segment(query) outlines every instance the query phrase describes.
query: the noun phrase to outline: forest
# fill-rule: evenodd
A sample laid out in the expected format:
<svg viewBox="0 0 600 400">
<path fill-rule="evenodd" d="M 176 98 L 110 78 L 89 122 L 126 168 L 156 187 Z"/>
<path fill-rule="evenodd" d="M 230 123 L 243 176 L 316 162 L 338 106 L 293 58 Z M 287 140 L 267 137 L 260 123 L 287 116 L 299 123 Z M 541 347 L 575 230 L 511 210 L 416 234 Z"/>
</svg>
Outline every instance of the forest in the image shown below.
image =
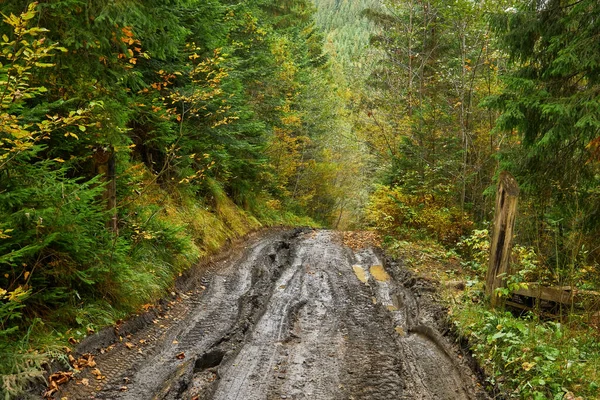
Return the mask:
<svg viewBox="0 0 600 400">
<path fill-rule="evenodd" d="M 594 0 L 191 0 L 39 0 L 5 0 L 0 2 L 0 371 L 3 398 L 16 398 L 42 376 L 50 359 L 69 363 L 64 348 L 153 304 L 171 291 L 174 281 L 194 264 L 249 233 L 263 228 L 308 226 L 342 230 L 374 230 L 382 239 L 384 248 L 417 271 L 440 283 L 451 323 L 485 371 L 487 390 L 497 398 L 570 399 L 600 398 L 600 108 L 600 4 Z M 521 313 L 490 305 L 484 290 L 498 176 L 508 170 L 520 187 L 510 274 L 497 295 L 506 300 L 531 283 L 586 293 L 584 300 L 546 310 L 539 305 Z M 462 282 L 458 292 L 447 282 Z"/>
</svg>

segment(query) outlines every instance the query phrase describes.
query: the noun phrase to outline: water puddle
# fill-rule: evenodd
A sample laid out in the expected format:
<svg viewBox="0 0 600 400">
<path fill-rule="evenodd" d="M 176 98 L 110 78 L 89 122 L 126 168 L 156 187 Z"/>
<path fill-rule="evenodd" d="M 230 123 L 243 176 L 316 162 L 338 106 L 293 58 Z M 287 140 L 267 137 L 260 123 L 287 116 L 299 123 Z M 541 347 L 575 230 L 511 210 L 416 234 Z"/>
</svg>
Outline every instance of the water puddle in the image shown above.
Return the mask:
<svg viewBox="0 0 600 400">
<path fill-rule="evenodd" d="M 355 265 L 352 267 L 355 274 L 360 281 L 366 284 L 368 281 L 367 274 L 366 276 L 366 271 L 359 265 Z"/>
<path fill-rule="evenodd" d="M 377 280 L 381 282 L 386 282 L 390 280 L 390 277 L 384 269 L 382 265 L 374 265 L 370 267 L 370 272 L 373 277 Z"/>
</svg>

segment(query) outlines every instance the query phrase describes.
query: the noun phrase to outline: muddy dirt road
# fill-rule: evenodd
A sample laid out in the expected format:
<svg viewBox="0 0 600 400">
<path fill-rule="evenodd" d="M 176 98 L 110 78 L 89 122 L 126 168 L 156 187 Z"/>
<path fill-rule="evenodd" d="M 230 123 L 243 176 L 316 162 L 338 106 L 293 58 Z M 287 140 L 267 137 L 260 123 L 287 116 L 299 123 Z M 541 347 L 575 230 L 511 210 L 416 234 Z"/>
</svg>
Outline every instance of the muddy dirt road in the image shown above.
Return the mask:
<svg viewBox="0 0 600 400">
<path fill-rule="evenodd" d="M 391 262 L 385 265 L 377 250 L 366 249 L 354 251 L 342 244 L 340 234 L 333 231 L 272 232 L 252 240 L 243 248 L 217 263 L 198 277 L 191 277 L 175 300 L 134 321 L 119 327 L 116 344 L 109 346 L 109 338 L 101 334 L 86 341 L 78 350 L 95 353 L 96 369 L 88 368 L 61 388 L 56 398 L 79 399 L 203 399 L 226 400 L 317 399 L 483 399 L 487 397 L 455 348 L 438 332 L 440 307 L 432 302 L 432 288 Z"/>
</svg>

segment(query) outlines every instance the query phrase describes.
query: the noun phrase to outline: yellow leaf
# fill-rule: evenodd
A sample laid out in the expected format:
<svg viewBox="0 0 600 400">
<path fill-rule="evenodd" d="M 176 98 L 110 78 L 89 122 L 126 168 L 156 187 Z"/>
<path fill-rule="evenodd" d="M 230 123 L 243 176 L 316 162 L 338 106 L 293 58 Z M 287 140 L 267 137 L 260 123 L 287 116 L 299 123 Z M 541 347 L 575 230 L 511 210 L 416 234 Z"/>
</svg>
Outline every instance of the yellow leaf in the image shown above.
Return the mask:
<svg viewBox="0 0 600 400">
<path fill-rule="evenodd" d="M 8 296 L 9 301 L 18 302 L 22 299 L 20 298 L 28 294 L 26 290 L 22 289 L 24 288 L 20 286 L 13 291 L 8 293 L 9 298 Z"/>
<path fill-rule="evenodd" d="M 24 274 L 24 279 L 27 280 L 30 275 L 30 272 L 29 271 L 25 271 Z"/>
<path fill-rule="evenodd" d="M 526 371 L 530 371 L 536 364 L 535 362 L 525 362 L 522 364 L 522 368 Z"/>
<path fill-rule="evenodd" d="M 35 11 L 31 11 L 21 14 L 21 18 L 26 21 L 31 19 L 35 17 Z"/>
<path fill-rule="evenodd" d="M 54 159 L 53 160 L 60 163 L 64 163 L 66 161 L 60 158 L 56 158 Z"/>
</svg>

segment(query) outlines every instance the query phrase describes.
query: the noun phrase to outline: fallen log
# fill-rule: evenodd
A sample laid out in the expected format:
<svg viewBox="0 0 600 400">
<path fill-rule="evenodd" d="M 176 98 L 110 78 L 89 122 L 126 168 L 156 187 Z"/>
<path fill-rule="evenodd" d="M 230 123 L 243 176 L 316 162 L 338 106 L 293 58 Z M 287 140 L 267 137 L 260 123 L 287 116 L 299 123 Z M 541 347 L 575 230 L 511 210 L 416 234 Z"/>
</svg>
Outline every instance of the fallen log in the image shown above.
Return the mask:
<svg viewBox="0 0 600 400">
<path fill-rule="evenodd" d="M 537 309 L 541 313 L 548 316 L 552 316 L 554 312 L 548 312 L 547 306 L 545 310 L 541 310 L 542 301 L 547 304 L 565 307 L 572 307 L 590 312 L 600 311 L 600 292 L 575 288 L 571 286 L 547 286 L 536 283 L 523 283 L 520 287 L 512 292 L 513 298 L 506 301 L 505 304 L 512 307 L 527 310 Z"/>
</svg>

